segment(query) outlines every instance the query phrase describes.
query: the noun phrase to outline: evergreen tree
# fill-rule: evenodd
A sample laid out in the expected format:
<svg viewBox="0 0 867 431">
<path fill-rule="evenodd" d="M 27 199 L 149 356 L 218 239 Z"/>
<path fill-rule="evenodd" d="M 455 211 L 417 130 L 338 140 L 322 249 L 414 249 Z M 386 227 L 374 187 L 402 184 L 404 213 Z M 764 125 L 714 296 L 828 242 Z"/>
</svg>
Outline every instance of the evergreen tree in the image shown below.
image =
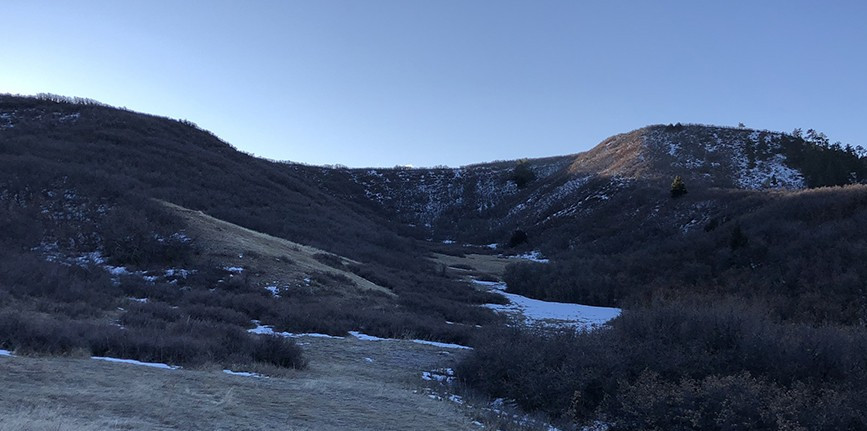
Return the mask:
<svg viewBox="0 0 867 431">
<path fill-rule="evenodd" d="M 536 176 L 530 167 L 527 159 L 523 159 L 518 161 L 509 178 L 510 181 L 514 182 L 519 189 L 524 188 L 529 183 L 536 179 Z"/>
<path fill-rule="evenodd" d="M 670 192 L 672 198 L 676 198 L 686 194 L 687 190 L 684 182 L 680 176 L 676 176 L 671 184 L 671 188 Z"/>
</svg>

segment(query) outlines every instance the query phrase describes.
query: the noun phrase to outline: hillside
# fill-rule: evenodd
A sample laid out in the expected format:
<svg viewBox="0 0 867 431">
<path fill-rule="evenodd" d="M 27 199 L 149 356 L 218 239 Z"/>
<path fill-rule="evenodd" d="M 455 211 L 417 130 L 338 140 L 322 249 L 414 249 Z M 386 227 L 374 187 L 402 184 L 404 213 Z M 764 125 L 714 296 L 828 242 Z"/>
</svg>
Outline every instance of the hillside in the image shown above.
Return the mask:
<svg viewBox="0 0 867 431">
<path fill-rule="evenodd" d="M 838 193 L 843 202 L 859 190 L 799 195 L 805 187 L 857 183 L 865 179 L 865 163 L 853 148 L 829 144 L 824 135 L 810 130 L 806 135 L 697 125 L 650 126 L 608 138 L 588 152 L 551 158 L 487 163 L 454 168 L 414 169 L 357 169 L 320 167 L 269 161 L 248 156 L 192 124 L 86 103 L 4 96 L 0 100 L 0 145 L 4 175 L 0 179 L 0 199 L 21 214 L 33 204 L 43 209 L 39 217 L 46 236 L 33 245 L 57 254 L 73 255 L 100 251 L 112 259 L 145 266 L 153 259 L 148 253 L 166 253 L 165 244 L 144 240 L 133 243 L 108 240 L 133 226 L 140 234 L 150 229 L 171 239 L 189 223 L 146 202 L 155 198 L 257 232 L 322 250 L 320 261 L 330 253 L 344 257 L 330 263 L 356 276 L 393 294 L 411 284 L 416 292 L 441 292 L 442 282 L 423 282 L 437 269 L 426 257 L 439 248 L 461 248 L 437 243 L 507 245 L 514 230 L 526 231 L 528 242 L 517 247 L 517 253 L 535 249 L 555 258 L 554 273 L 561 261 L 626 255 L 660 249 L 665 243 L 723 244 L 735 225 L 752 237 L 766 219 L 747 219 L 750 212 L 766 213 L 784 225 L 801 222 L 791 217 L 792 211 L 774 212 L 778 201 L 823 200 Z M 532 294 L 562 300 L 588 300 L 572 274 L 568 285 Z M 602 293 L 596 281 L 591 303 L 617 306 L 630 296 L 623 283 L 613 292 Z M 682 176 L 689 194 L 674 200 L 668 194 L 673 177 Z M 650 275 L 640 271 L 635 281 L 647 282 Z M 596 268 L 594 278 L 612 271 Z M 762 244 L 774 244 L 773 237 L 763 236 Z M 456 287 L 451 287 L 450 297 L 461 297 Z"/>
<path fill-rule="evenodd" d="M 56 355 L 134 360 L 199 372 L 220 368 L 281 379 L 317 368 L 310 361 L 324 361 L 320 349 L 353 350 L 352 341 L 435 345 L 439 350 L 401 349 L 417 364 L 437 364 L 436 356 L 461 359 L 437 389 L 447 401 L 456 393 L 499 401 L 484 408 L 501 414 L 503 403 L 542 413 L 574 428 L 603 421 L 616 430 L 671 425 L 672 418 L 646 408 L 659 394 L 705 424 L 736 423 L 803 424 L 806 429 L 839 429 L 846 424 L 867 425 L 867 412 L 854 402 L 863 398 L 867 269 L 860 263 L 867 260 L 867 169 L 863 149 L 831 143 L 818 131 L 784 133 L 700 125 L 654 125 L 610 137 L 587 152 L 550 158 L 492 162 L 455 168 L 403 169 L 322 167 L 254 158 L 190 123 L 103 106 L 93 101 L 0 96 L 0 303 L 0 355 L 15 355 L 14 367 L 29 356 Z M 431 375 L 413 365 L 399 368 L 402 375 Z M 605 311 L 594 319 L 573 315 L 575 310 Z M 531 314 L 562 307 L 570 313 Z M 343 340 L 313 344 L 299 339 Z"/>
<path fill-rule="evenodd" d="M 32 190 L 58 192 L 61 197 L 66 190 L 79 189 L 82 200 L 96 196 L 109 199 L 135 193 L 161 199 L 266 233 L 342 252 L 353 244 L 341 238 L 361 237 L 371 245 L 390 241 L 388 222 L 375 214 L 334 199 L 278 163 L 255 158 L 240 152 L 208 132 L 199 129 L 193 124 L 96 105 L 73 104 L 5 96 L 0 99 L 0 111 L 4 120 L 0 137 L 4 167 L 3 190 L 13 193 L 28 184 Z M 364 251 L 354 250 L 360 256 Z"/>
<path fill-rule="evenodd" d="M 589 151 L 579 154 L 541 159 L 497 162 L 453 168 L 415 169 L 363 169 L 327 168 L 290 164 L 290 168 L 315 181 L 332 196 L 369 208 L 407 226 L 424 228 L 432 238 L 478 244 L 505 243 L 514 229 L 526 230 L 550 254 L 569 247 L 568 239 L 576 237 L 574 232 L 562 232 L 563 226 L 588 225 L 592 219 L 602 215 L 620 218 L 611 225 L 636 224 L 645 229 L 679 229 L 685 231 L 702 226 L 725 210 L 736 190 L 767 191 L 795 191 L 810 187 L 857 183 L 867 178 L 864 163 L 852 148 L 830 145 L 825 141 L 777 132 L 695 125 L 660 125 L 647 127 L 606 139 Z M 692 194 L 703 196 L 691 206 L 666 214 L 669 187 L 674 176 L 682 176 Z"/>
<path fill-rule="evenodd" d="M 80 348 L 96 349 L 99 340 L 77 331 L 59 346 L 41 338 L 56 327 L 91 328 L 94 336 L 104 330 L 112 340 L 98 349 L 157 362 L 198 363 L 208 356 L 217 361 L 257 361 L 256 356 L 235 358 L 219 344 L 220 337 L 236 337 L 261 322 L 285 331 L 344 334 L 353 329 L 387 338 L 412 333 L 420 338 L 468 343 L 471 325 L 495 321 L 497 316 L 476 304 L 503 301 L 496 295 L 470 289 L 428 259 L 428 245 L 400 233 L 413 232 L 367 207 L 331 196 L 284 164 L 247 156 L 195 125 L 94 104 L 5 96 L 0 99 L 3 122 L 0 132 L 0 223 L 5 231 L 0 269 L 5 294 L 0 299 L 10 326 L 27 320 L 31 313 L 43 316 L 0 341 L 0 348 L 64 351 Z M 161 330 L 166 334 L 160 342 L 179 343 L 187 337 L 202 338 L 203 345 L 167 349 L 146 340 L 150 333 Z M 225 333 L 204 331 L 194 332 L 182 323 L 185 315 L 204 325 L 225 324 Z M 132 334 L 140 330 L 141 345 L 125 345 L 116 326 L 118 322 Z"/>
</svg>

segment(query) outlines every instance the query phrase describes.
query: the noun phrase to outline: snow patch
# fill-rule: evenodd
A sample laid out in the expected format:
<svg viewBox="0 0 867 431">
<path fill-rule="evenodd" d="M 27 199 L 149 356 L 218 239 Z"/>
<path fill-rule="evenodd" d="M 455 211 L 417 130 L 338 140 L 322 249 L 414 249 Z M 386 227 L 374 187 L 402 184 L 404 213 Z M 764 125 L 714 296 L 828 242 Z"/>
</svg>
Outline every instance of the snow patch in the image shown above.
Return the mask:
<svg viewBox="0 0 867 431">
<path fill-rule="evenodd" d="M 110 362 L 121 363 L 143 366 L 155 368 L 165 369 L 169 369 L 173 370 L 181 367 L 160 363 L 143 362 L 135 360 L 128 359 L 124 359 L 108 357 L 102 357 L 94 356 L 90 359 Z"/>
<path fill-rule="evenodd" d="M 0 349 L 0 356 L 10 357 L 15 356 L 10 351 L 2 349 Z"/>
<path fill-rule="evenodd" d="M 248 372 L 233 371 L 228 369 L 224 369 L 223 372 L 230 375 L 237 376 L 248 377 L 263 378 L 267 378 L 267 377 L 263 375 L 258 373 Z"/>
<path fill-rule="evenodd" d="M 191 274 L 195 273 L 195 270 L 190 270 L 178 268 L 169 268 L 164 271 L 164 277 L 171 277 L 186 278 Z"/>
<path fill-rule="evenodd" d="M 419 344 L 429 345 L 442 348 L 455 349 L 473 349 L 471 347 L 450 343 L 446 343 L 417 339 L 407 340 Z M 366 334 L 356 331 L 349 331 L 349 334 L 358 339 L 364 341 L 405 341 L 400 339 L 378 337 Z"/>
<path fill-rule="evenodd" d="M 10 112 L 2 112 L 0 115 L 0 130 L 14 128 L 13 119 L 15 118 L 14 113 Z"/>
<path fill-rule="evenodd" d="M 415 343 L 429 345 L 443 348 L 458 349 L 465 349 L 472 350 L 472 347 L 466 346 L 450 343 L 446 343 L 430 341 L 426 340 L 414 339 L 410 341 Z"/>
<path fill-rule="evenodd" d="M 805 187 L 805 181 L 802 174 L 797 170 L 786 165 L 786 157 L 782 154 L 777 154 L 767 160 L 754 160 L 753 167 L 749 167 L 749 163 L 745 157 L 741 157 L 738 161 L 740 172 L 737 179 L 739 186 L 746 189 L 783 188 L 790 189 L 800 189 Z"/>
<path fill-rule="evenodd" d="M 126 275 L 130 273 L 125 267 L 121 266 L 105 266 L 105 268 L 111 275 L 115 276 Z"/>
<path fill-rule="evenodd" d="M 472 279 L 471 282 L 478 285 L 498 290 L 505 290 L 506 286 L 505 283 L 497 281 L 487 281 Z"/>
<path fill-rule="evenodd" d="M 279 332 L 275 332 L 272 326 L 268 325 L 262 325 L 259 321 L 255 320 L 252 322 L 257 325 L 255 328 L 249 329 L 247 332 L 259 335 L 272 335 L 290 338 L 310 337 L 323 338 L 342 339 L 342 337 L 318 333 L 301 333 Z"/>
<path fill-rule="evenodd" d="M 453 369 L 449 368 L 441 368 L 429 372 L 427 371 L 421 373 L 421 378 L 426 381 L 435 381 L 443 383 L 450 383 L 456 380 L 455 373 Z"/>
<path fill-rule="evenodd" d="M 349 331 L 349 334 L 360 340 L 367 341 L 385 341 L 389 339 L 387 339 L 365 334 L 362 333 L 357 331 Z"/>
<path fill-rule="evenodd" d="M 73 122 L 77 121 L 80 117 L 80 113 L 73 113 L 71 114 L 63 115 L 58 118 L 58 121 L 63 122 Z"/>
<path fill-rule="evenodd" d="M 550 260 L 542 256 L 541 252 L 537 251 L 531 251 L 526 253 L 509 257 L 509 258 L 526 260 L 539 263 L 549 263 Z"/>
<path fill-rule="evenodd" d="M 602 325 L 621 314 L 620 308 L 590 306 L 580 304 L 552 302 L 533 299 L 519 295 L 505 292 L 506 284 L 502 283 L 491 284 L 484 282 L 474 281 L 474 284 L 481 284 L 490 286 L 492 290 L 497 290 L 510 301 L 507 305 L 494 304 L 485 304 L 484 306 L 498 312 L 503 313 L 517 317 L 524 324 L 529 326 L 538 325 L 546 326 L 569 327 L 580 329 L 590 329 Z"/>
</svg>

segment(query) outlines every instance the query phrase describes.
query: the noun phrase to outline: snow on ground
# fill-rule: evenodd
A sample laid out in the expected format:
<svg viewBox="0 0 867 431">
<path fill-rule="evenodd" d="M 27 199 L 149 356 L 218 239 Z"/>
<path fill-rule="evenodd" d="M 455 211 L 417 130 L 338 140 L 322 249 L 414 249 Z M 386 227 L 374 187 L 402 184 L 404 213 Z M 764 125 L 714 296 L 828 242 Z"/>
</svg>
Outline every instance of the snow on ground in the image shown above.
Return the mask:
<svg viewBox="0 0 867 431">
<path fill-rule="evenodd" d="M 121 266 L 115 266 L 105 265 L 105 268 L 111 275 L 116 276 L 125 275 L 129 274 L 129 272 L 125 267 Z"/>
<path fill-rule="evenodd" d="M 233 371 L 228 369 L 224 369 L 223 372 L 230 375 L 247 377 L 266 378 L 268 378 L 265 376 L 257 373 L 247 372 L 243 372 Z"/>
<path fill-rule="evenodd" d="M 0 349 L 0 356 L 5 356 L 9 357 L 14 356 L 10 351 L 6 350 Z"/>
<path fill-rule="evenodd" d="M 455 373 L 452 368 L 442 368 L 427 372 L 429 371 L 422 372 L 421 377 L 423 380 L 430 381 L 434 381 L 450 383 L 456 380 Z"/>
<path fill-rule="evenodd" d="M 164 369 L 177 369 L 180 367 L 159 363 L 155 363 L 143 362 L 135 360 L 128 359 L 124 359 L 108 357 L 100 357 L 94 356 L 90 359 L 110 362 L 123 363 L 150 367 Z"/>
<path fill-rule="evenodd" d="M 493 310 L 520 318 L 524 324 L 531 326 L 536 325 L 543 325 L 567 327 L 573 327 L 577 329 L 590 329 L 601 325 L 618 316 L 622 310 L 618 308 L 590 306 L 580 304 L 552 302 L 533 299 L 519 295 L 505 292 L 506 284 L 501 282 L 489 282 L 473 280 L 474 284 L 485 286 L 490 289 L 497 290 L 510 301 L 508 305 L 488 304 L 484 306 Z"/>
<path fill-rule="evenodd" d="M 349 331 L 349 334 L 360 340 L 365 341 L 385 341 L 389 339 L 387 339 L 361 333 L 357 331 Z"/>
<path fill-rule="evenodd" d="M 426 340 L 414 339 L 409 341 L 411 341 L 415 343 L 429 345 L 443 348 L 460 349 L 472 349 L 472 347 L 466 346 L 450 343 L 446 343 L 430 341 Z"/>
<path fill-rule="evenodd" d="M 58 121 L 63 122 L 73 122 L 77 121 L 80 117 L 80 113 L 73 113 L 71 114 L 63 115 L 58 118 Z"/>
<path fill-rule="evenodd" d="M 13 120 L 15 119 L 14 114 L 10 112 L 2 112 L 0 115 L 0 130 L 14 128 Z"/>
<path fill-rule="evenodd" d="M 531 251 L 526 253 L 509 257 L 509 258 L 526 260 L 535 262 L 540 263 L 549 263 L 550 260 L 542 256 L 541 252 L 537 251 Z"/>
<path fill-rule="evenodd" d="M 107 260 L 100 251 L 87 252 L 76 255 L 65 255 L 59 252 L 58 247 L 56 243 L 44 243 L 32 250 L 40 252 L 47 261 L 54 262 L 70 266 L 73 265 L 83 267 L 98 267 L 110 274 L 114 283 L 118 284 L 120 282 L 119 277 L 124 276 L 137 276 L 142 278 L 145 282 L 153 283 L 162 278 L 166 281 L 173 284 L 179 279 L 183 279 L 197 272 L 196 270 L 189 270 L 181 268 L 170 268 L 162 270 L 138 270 L 134 271 L 122 266 L 114 266 L 107 264 Z M 181 234 L 172 234 L 173 237 L 179 235 L 184 236 Z"/>
<path fill-rule="evenodd" d="M 786 165 L 786 157 L 782 154 L 776 154 L 767 160 L 755 160 L 751 169 L 745 156 L 741 156 L 741 158 L 736 160 L 738 162 L 740 171 L 737 177 L 737 181 L 740 187 L 747 189 L 780 188 L 793 189 L 798 189 L 805 188 L 805 181 L 801 172 Z"/>
<path fill-rule="evenodd" d="M 472 349 L 472 347 L 449 343 L 445 343 L 425 340 L 417 339 L 405 340 L 410 341 L 415 343 L 434 346 L 437 347 L 453 349 Z M 364 341 L 405 341 L 401 339 L 383 338 L 374 336 L 355 331 L 349 331 L 349 334 L 358 339 Z"/>
<path fill-rule="evenodd" d="M 342 339 L 342 337 L 318 333 L 299 333 L 279 332 L 275 332 L 272 326 L 268 325 L 262 325 L 259 321 L 255 320 L 253 321 L 258 327 L 247 330 L 250 333 L 261 335 L 275 335 L 290 338 L 308 337 L 327 338 Z"/>
<path fill-rule="evenodd" d="M 523 412 L 519 409 L 515 400 L 496 399 L 484 404 L 476 403 L 469 403 L 460 395 L 452 393 L 453 385 L 456 381 L 455 372 L 450 368 L 441 368 L 430 371 L 421 372 L 421 379 L 435 384 L 426 385 L 422 390 L 412 392 L 425 394 L 431 399 L 439 401 L 446 401 L 460 405 L 488 416 L 494 417 L 503 424 L 503 421 L 517 425 L 521 429 L 535 429 L 551 431 L 560 431 L 559 429 L 544 420 L 541 415 L 531 415 Z M 474 420 L 473 424 L 482 428 L 486 427 L 480 422 Z M 603 429 L 595 429 L 591 431 L 603 431 Z"/>
<path fill-rule="evenodd" d="M 543 215 L 552 207 L 556 204 L 568 200 L 575 200 L 568 198 L 583 188 L 594 176 L 589 175 L 574 178 L 547 192 L 538 190 L 529 196 L 524 202 L 520 203 L 511 209 L 508 214 L 509 217 L 515 216 L 524 211 L 529 210 L 538 217 Z"/>
<path fill-rule="evenodd" d="M 279 287 L 277 286 L 266 286 L 265 289 L 269 291 L 274 297 L 280 297 L 279 292 Z"/>
<path fill-rule="evenodd" d="M 231 266 L 227 266 L 223 268 L 226 271 L 237 274 L 242 273 L 244 270 L 244 268 L 240 267 Z"/>
<path fill-rule="evenodd" d="M 164 277 L 173 277 L 186 278 L 190 275 L 196 272 L 195 270 L 190 270 L 179 268 L 169 268 L 164 271 Z"/>
</svg>

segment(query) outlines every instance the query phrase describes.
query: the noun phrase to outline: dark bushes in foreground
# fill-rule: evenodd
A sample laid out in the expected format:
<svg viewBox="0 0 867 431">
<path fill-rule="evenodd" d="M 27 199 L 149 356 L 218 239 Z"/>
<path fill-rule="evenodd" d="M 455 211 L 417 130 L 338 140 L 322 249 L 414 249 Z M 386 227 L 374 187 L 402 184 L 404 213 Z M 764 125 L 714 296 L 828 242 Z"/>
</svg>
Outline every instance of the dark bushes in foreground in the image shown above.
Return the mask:
<svg viewBox="0 0 867 431">
<path fill-rule="evenodd" d="M 565 332 L 548 334 L 510 329 L 486 334 L 475 342 L 476 351 L 458 367 L 461 378 L 495 397 L 513 398 L 526 409 L 541 410 L 555 416 L 572 416 L 581 424 L 601 419 L 617 429 L 865 429 L 867 425 L 867 406 L 862 402 L 867 394 L 867 334 L 862 328 L 818 327 L 774 322 L 758 311 L 736 302 L 724 301 L 715 305 L 696 302 L 663 305 L 627 312 L 612 323 L 611 327 L 584 333 Z"/>
<path fill-rule="evenodd" d="M 445 320 L 408 311 L 393 305 L 377 304 L 373 302 L 361 303 L 357 300 L 343 301 L 336 299 L 329 301 L 322 301 L 315 298 L 294 298 L 281 304 L 265 317 L 265 322 L 274 324 L 276 330 L 292 332 L 313 332 L 341 336 L 346 335 L 348 331 L 355 330 L 371 335 L 388 338 L 415 338 L 462 344 L 470 344 L 473 325 L 446 324 Z"/>
<path fill-rule="evenodd" d="M 71 320 L 37 314 L 3 310 L 0 314 L 0 348 L 14 350 L 20 353 L 59 354 L 76 354 L 82 352 L 96 356 L 106 356 L 189 366 L 197 366 L 212 362 L 227 366 L 248 364 L 254 362 L 266 363 L 282 367 L 302 368 L 307 365 L 301 350 L 291 339 L 271 339 L 249 334 L 240 327 L 206 321 L 185 319 L 146 326 L 124 327 L 94 322 Z"/>
<path fill-rule="evenodd" d="M 634 383 L 621 385 L 619 396 L 603 403 L 610 417 L 616 418 L 616 429 L 674 430 L 859 430 L 865 427 L 864 389 L 840 390 L 834 388 L 814 389 L 802 383 L 788 388 L 745 373 L 727 376 L 710 375 L 702 379 L 685 379 L 671 383 L 650 372 L 644 372 Z"/>
</svg>

